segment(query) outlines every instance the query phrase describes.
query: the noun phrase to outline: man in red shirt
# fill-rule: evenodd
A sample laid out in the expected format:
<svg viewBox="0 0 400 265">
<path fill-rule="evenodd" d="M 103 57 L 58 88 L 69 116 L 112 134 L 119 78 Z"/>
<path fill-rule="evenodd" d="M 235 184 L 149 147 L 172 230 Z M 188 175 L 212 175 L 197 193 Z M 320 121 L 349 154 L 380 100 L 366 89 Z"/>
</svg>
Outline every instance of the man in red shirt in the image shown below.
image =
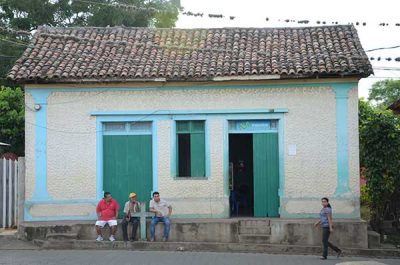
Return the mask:
<svg viewBox="0 0 400 265">
<path fill-rule="evenodd" d="M 113 199 L 110 192 L 104 192 L 104 198 L 99 202 L 97 206 L 96 211 L 98 218 L 96 222 L 97 241 L 102 241 L 103 239 L 101 230 L 107 223 L 111 229 L 111 235 L 109 239 L 111 241 L 115 241 L 115 236 L 117 229 L 117 220 L 119 212 L 120 207 L 117 201 Z"/>
</svg>

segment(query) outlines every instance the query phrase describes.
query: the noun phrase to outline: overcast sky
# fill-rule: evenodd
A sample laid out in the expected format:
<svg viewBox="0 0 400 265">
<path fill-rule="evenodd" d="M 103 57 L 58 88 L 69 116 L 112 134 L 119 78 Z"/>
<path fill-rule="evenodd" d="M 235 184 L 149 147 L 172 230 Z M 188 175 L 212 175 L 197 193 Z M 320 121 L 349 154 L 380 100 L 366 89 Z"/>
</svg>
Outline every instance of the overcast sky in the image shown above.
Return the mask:
<svg viewBox="0 0 400 265">
<path fill-rule="evenodd" d="M 284 19 L 305 20 L 312 21 L 306 26 L 316 26 L 315 21 L 326 21 L 328 25 L 336 21 L 343 25 L 349 22 L 366 22 L 367 26 L 356 26 L 364 49 L 366 50 L 381 47 L 386 47 L 400 45 L 400 26 L 395 26 L 395 23 L 400 23 L 400 0 L 381 0 L 377 1 L 347 0 L 337 0 L 333 1 L 321 0 L 282 0 L 278 1 L 264 0 L 180 0 L 185 11 L 204 13 L 203 18 L 180 15 L 176 27 L 182 28 L 240 27 L 267 27 L 300 26 L 296 23 L 285 23 Z M 381 62 L 371 61 L 373 67 L 390 68 L 390 71 L 374 69 L 375 75 L 361 80 L 359 84 L 359 96 L 368 97 L 368 90 L 374 82 L 382 79 L 378 77 L 392 77 L 400 80 L 400 62 L 382 60 Z M 388 50 L 384 50 L 367 53 L 369 57 L 400 57 L 400 48 Z M 208 18 L 208 13 L 215 14 L 222 14 L 227 16 L 221 19 L 217 18 Z M 381 22 L 391 23 L 388 27 L 378 26 Z M 230 20 L 229 16 L 235 16 L 234 20 Z M 268 16 L 269 22 L 265 21 Z"/>
</svg>

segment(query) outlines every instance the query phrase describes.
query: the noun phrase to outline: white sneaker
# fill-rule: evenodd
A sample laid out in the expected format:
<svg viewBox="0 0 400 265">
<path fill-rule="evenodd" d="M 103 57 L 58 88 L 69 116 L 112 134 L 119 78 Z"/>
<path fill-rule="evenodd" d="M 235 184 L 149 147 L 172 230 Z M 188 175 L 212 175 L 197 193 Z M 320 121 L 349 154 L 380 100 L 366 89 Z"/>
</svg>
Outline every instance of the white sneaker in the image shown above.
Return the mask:
<svg viewBox="0 0 400 265">
<path fill-rule="evenodd" d="M 111 242 L 115 241 L 115 238 L 112 234 L 109 238 L 109 239 Z"/>
<path fill-rule="evenodd" d="M 103 241 L 103 237 L 99 235 L 98 237 L 97 235 L 96 241 Z"/>
</svg>

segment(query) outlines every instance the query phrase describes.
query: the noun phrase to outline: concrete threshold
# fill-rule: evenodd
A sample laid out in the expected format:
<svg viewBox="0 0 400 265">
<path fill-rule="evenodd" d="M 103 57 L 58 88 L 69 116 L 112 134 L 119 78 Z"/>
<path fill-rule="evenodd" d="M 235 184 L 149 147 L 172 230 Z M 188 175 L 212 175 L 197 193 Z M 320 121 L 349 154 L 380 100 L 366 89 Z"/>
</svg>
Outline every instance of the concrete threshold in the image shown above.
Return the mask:
<svg viewBox="0 0 400 265">
<path fill-rule="evenodd" d="M 34 240 L 34 244 L 41 249 L 53 249 L 100 250 L 116 250 L 151 251 L 176 251 L 199 252 L 218 252 L 257 253 L 280 254 L 294 254 L 317 255 L 321 255 L 321 247 L 313 246 L 285 245 L 277 244 L 261 244 L 239 243 L 224 243 L 202 242 L 150 242 L 144 241 L 130 242 L 116 241 L 112 242 L 108 241 L 103 241 L 99 242 L 91 240 Z M 343 252 L 345 256 L 357 256 L 383 258 L 400 258 L 400 249 L 371 249 L 349 248 L 343 248 Z"/>
</svg>

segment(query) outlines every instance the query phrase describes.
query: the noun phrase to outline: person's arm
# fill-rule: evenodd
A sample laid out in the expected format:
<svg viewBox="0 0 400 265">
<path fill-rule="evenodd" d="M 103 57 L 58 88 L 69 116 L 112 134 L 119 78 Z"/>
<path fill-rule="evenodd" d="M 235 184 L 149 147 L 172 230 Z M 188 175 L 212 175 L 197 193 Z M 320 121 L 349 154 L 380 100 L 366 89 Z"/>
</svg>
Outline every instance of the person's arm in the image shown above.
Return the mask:
<svg viewBox="0 0 400 265">
<path fill-rule="evenodd" d="M 168 213 L 168 217 L 171 216 L 172 212 L 172 207 L 170 204 L 168 207 L 169 212 Z"/>
<path fill-rule="evenodd" d="M 99 220 L 101 216 L 101 213 L 100 202 L 99 202 L 96 208 L 96 213 Z"/>
<path fill-rule="evenodd" d="M 149 204 L 150 208 L 149 206 L 149 211 L 156 214 L 157 216 L 158 212 L 154 207 L 153 201 L 150 201 L 150 206 Z"/>
<path fill-rule="evenodd" d="M 328 213 L 328 220 L 330 232 L 333 232 L 333 226 L 332 213 Z"/>
<path fill-rule="evenodd" d="M 314 224 L 315 228 L 316 227 L 320 224 L 320 220 L 315 223 Z"/>
<path fill-rule="evenodd" d="M 126 204 L 125 202 L 124 211 L 123 209 L 124 215 L 124 219 L 128 219 L 130 217 L 129 202 L 127 202 Z"/>
<path fill-rule="evenodd" d="M 115 203 L 115 217 L 114 217 L 116 221 L 118 218 L 120 208 L 119 204 L 116 202 Z"/>
</svg>

